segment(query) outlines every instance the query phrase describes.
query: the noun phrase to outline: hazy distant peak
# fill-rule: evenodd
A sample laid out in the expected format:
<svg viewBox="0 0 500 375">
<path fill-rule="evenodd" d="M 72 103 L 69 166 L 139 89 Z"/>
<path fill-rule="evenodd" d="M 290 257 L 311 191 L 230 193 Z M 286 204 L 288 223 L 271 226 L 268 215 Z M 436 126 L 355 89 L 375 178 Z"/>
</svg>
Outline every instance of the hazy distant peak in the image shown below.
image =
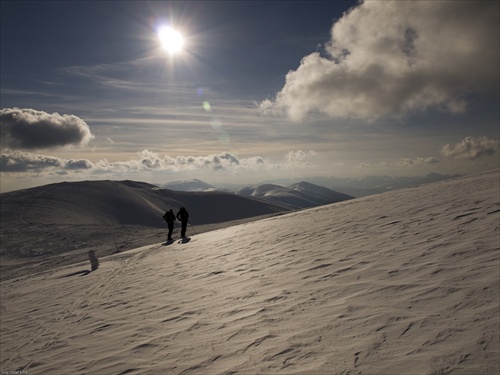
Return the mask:
<svg viewBox="0 0 500 375">
<path fill-rule="evenodd" d="M 165 184 L 161 185 L 162 188 L 171 190 L 180 191 L 209 191 L 216 190 L 215 187 L 201 180 L 197 179 L 190 179 L 192 180 L 187 180 L 170 182 Z"/>
<path fill-rule="evenodd" d="M 307 182 L 302 181 L 286 187 L 269 183 L 243 188 L 236 192 L 237 195 L 267 200 L 276 203 L 284 204 L 294 208 L 306 208 L 329 204 L 354 198 L 353 197 L 336 191 Z"/>
<path fill-rule="evenodd" d="M 289 188 L 298 191 L 309 191 L 322 192 L 322 193 L 326 192 L 330 192 L 333 190 L 308 182 L 304 181 L 300 181 L 300 182 L 292 184 L 287 188 Z"/>
</svg>

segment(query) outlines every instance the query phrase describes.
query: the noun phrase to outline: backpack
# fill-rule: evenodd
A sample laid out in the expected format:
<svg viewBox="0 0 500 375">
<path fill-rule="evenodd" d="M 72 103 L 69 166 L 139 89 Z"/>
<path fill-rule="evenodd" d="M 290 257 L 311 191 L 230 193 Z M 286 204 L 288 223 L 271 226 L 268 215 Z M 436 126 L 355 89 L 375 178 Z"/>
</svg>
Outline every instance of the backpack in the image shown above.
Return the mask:
<svg viewBox="0 0 500 375">
<path fill-rule="evenodd" d="M 163 217 L 167 223 L 171 223 L 175 221 L 175 216 L 172 212 L 168 211 L 163 215 Z"/>
<path fill-rule="evenodd" d="M 181 209 L 178 214 L 177 216 L 181 221 L 185 221 L 188 220 L 189 216 L 188 212 L 184 209 Z"/>
</svg>

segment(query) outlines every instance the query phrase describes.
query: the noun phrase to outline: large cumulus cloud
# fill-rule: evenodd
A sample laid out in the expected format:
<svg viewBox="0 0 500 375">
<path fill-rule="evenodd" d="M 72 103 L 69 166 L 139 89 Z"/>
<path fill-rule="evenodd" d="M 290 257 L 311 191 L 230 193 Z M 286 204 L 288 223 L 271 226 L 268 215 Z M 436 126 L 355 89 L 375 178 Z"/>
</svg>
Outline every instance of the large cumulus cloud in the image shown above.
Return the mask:
<svg viewBox="0 0 500 375">
<path fill-rule="evenodd" d="M 50 114 L 45 112 L 32 109 L 8 108 L 0 109 L 0 125 L 1 143 L 2 147 L 14 150 L 27 150 L 44 149 L 72 145 L 77 145 L 82 146 L 88 144 L 89 140 L 93 138 L 88 125 L 78 116 L 54 113 Z"/>
<path fill-rule="evenodd" d="M 468 94 L 490 92 L 498 96 L 499 66 L 499 7 L 496 1 L 367 1 L 353 9 L 334 24 L 331 31 L 331 41 L 326 45 L 327 58 L 317 53 L 304 57 L 298 69 L 287 74 L 285 85 L 273 100 L 266 100 L 259 106 L 266 112 L 287 114 L 294 120 L 300 120 L 310 112 L 321 112 L 335 118 L 353 118 L 372 120 L 388 116 L 399 116 L 436 107 L 454 113 L 466 111 Z"/>
</svg>

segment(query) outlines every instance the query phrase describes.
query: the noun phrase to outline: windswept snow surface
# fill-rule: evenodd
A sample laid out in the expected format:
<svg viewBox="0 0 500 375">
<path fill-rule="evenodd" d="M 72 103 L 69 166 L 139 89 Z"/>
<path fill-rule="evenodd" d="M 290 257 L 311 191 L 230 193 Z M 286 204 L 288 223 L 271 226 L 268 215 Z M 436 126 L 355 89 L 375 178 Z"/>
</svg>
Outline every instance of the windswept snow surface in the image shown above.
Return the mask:
<svg viewBox="0 0 500 375">
<path fill-rule="evenodd" d="M 499 326 L 499 239 L 500 235 L 499 170 L 339 203 L 196 235 L 188 243 L 155 244 L 101 259 L 100 269 L 89 273 L 85 263 L 1 282 L 1 371 L 25 371 L 30 374 L 456 374 L 472 375 L 499 374 Z"/>
</svg>

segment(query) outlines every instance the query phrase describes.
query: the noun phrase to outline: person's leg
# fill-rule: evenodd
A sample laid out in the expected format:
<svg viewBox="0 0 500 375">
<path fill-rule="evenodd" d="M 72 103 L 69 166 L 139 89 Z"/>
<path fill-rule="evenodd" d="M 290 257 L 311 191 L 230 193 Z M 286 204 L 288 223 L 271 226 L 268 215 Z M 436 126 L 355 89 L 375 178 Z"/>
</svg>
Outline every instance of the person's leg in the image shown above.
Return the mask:
<svg viewBox="0 0 500 375">
<path fill-rule="evenodd" d="M 168 240 L 171 240 L 172 239 L 171 235 L 172 237 L 173 227 L 173 223 L 168 223 Z"/>
</svg>

